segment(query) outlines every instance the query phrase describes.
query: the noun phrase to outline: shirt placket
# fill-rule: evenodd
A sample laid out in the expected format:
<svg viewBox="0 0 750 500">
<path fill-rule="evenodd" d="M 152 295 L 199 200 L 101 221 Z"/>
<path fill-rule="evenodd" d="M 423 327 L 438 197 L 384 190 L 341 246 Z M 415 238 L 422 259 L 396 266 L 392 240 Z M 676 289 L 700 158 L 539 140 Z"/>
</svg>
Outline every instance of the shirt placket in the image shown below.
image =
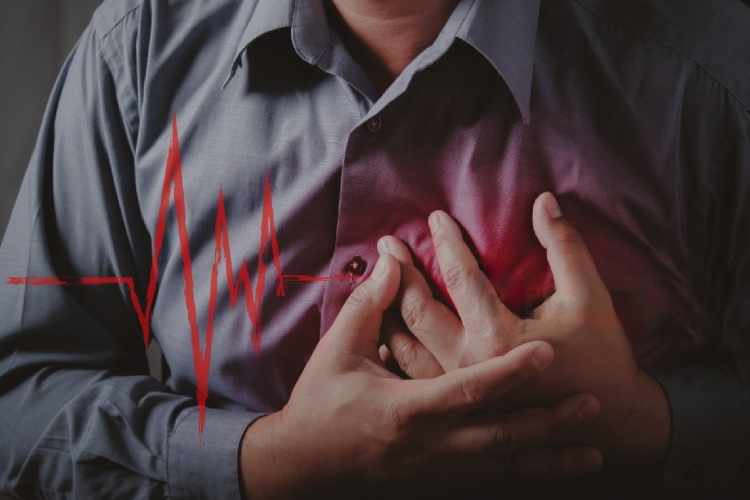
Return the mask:
<svg viewBox="0 0 750 500">
<path fill-rule="evenodd" d="M 341 184 L 335 249 L 331 260 L 330 275 L 349 279 L 328 280 L 322 309 L 321 328 L 321 337 L 329 329 L 351 292 L 369 276 L 378 259 L 376 244 L 379 238 L 385 234 L 378 234 L 383 226 L 382 218 L 389 215 L 383 201 L 388 198 L 384 190 L 389 189 L 389 182 L 384 174 L 371 159 L 370 153 L 380 148 L 388 148 L 387 144 L 379 137 L 379 133 L 384 125 L 382 113 L 370 114 L 350 133 L 342 165 Z"/>
</svg>

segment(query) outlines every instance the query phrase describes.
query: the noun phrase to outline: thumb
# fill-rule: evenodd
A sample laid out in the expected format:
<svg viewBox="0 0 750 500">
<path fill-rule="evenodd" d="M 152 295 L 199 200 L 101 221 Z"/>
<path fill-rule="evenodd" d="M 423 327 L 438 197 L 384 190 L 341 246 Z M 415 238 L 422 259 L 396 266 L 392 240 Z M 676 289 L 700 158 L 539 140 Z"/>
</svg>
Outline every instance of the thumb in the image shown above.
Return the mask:
<svg viewBox="0 0 750 500">
<path fill-rule="evenodd" d="M 545 192 L 538 197 L 534 204 L 532 217 L 534 230 L 539 241 L 547 251 L 547 258 L 554 278 L 556 293 L 561 294 L 564 298 L 585 299 L 600 294 L 605 289 L 586 246 L 578 231 L 564 218 L 555 197 L 550 192 Z"/>
<path fill-rule="evenodd" d="M 335 336 L 335 341 L 339 349 L 358 354 L 372 359 L 382 365 L 379 357 L 377 341 L 384 313 L 394 301 L 398 291 L 400 279 L 400 266 L 395 257 L 389 254 L 384 254 L 378 260 L 370 276 L 352 292 L 325 337 Z"/>
</svg>

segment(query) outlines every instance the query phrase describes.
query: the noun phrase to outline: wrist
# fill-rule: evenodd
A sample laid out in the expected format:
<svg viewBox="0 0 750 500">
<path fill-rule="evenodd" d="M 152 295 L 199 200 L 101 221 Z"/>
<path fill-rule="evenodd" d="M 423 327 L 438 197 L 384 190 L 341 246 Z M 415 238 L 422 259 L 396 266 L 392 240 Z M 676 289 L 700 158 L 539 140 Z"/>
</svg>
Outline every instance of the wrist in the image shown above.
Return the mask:
<svg viewBox="0 0 750 500">
<path fill-rule="evenodd" d="M 248 500 L 265 500 L 283 497 L 280 486 L 284 484 L 281 475 L 282 471 L 275 467 L 279 462 L 278 455 L 281 451 L 279 448 L 281 441 L 278 436 L 281 419 L 280 413 L 274 413 L 260 418 L 251 424 L 247 429 L 242 439 L 239 455 L 240 479 L 240 488 L 244 498 Z"/>
<path fill-rule="evenodd" d="M 617 470 L 647 469 L 658 466 L 664 462 L 669 448 L 671 431 L 671 410 L 666 395 L 658 382 L 642 370 L 638 370 L 633 387 L 629 390 L 630 394 L 613 407 L 609 418 L 603 423 L 609 444 L 610 452 L 605 455 L 607 468 Z"/>
</svg>

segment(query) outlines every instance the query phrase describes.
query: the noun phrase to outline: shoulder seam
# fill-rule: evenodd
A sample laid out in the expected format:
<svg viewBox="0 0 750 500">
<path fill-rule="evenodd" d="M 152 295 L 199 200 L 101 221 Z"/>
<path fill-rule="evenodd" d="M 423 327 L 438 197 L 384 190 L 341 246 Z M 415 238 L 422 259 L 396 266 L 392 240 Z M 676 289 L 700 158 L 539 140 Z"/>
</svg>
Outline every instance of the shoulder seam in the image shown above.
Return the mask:
<svg viewBox="0 0 750 500">
<path fill-rule="evenodd" d="M 140 4 L 124 13 L 101 37 L 97 32 L 97 29 L 103 20 L 99 21 L 94 28 L 96 48 L 97 54 L 109 73 L 114 78 L 115 73 L 113 70 L 114 65 L 110 58 L 111 54 L 107 54 L 104 48 L 106 46 L 118 52 L 116 59 L 125 61 L 120 50 L 116 43 L 109 43 L 108 36 L 131 15 L 140 9 Z M 132 139 L 136 142 L 137 134 L 134 125 L 131 121 L 131 117 L 124 108 L 118 98 L 118 106 L 125 125 Z M 132 73 L 130 78 L 125 78 L 124 86 L 126 87 L 130 98 L 135 105 L 135 110 L 139 109 L 137 105 L 138 100 L 137 83 L 133 80 L 134 76 Z M 136 116 L 140 119 L 138 112 Z"/>
<path fill-rule="evenodd" d="M 104 33 L 100 33 L 100 27 L 105 20 L 101 18 L 94 26 L 94 31 L 97 37 L 100 41 L 106 37 L 130 15 L 135 11 L 140 9 L 142 5 L 137 5 L 123 14 L 112 26 L 108 27 Z"/>
<path fill-rule="evenodd" d="M 636 34 L 662 46 L 666 47 L 691 61 L 697 65 L 703 72 L 711 77 L 715 81 L 737 102 L 738 102 L 745 112 L 750 113 L 750 104 L 747 104 L 729 88 L 715 75 L 702 64 L 694 58 L 669 44 L 650 35 L 621 24 L 598 13 L 593 11 L 583 4 L 578 0 L 574 0 L 579 6 L 593 16 L 600 20 L 616 26 L 622 29 Z"/>
</svg>

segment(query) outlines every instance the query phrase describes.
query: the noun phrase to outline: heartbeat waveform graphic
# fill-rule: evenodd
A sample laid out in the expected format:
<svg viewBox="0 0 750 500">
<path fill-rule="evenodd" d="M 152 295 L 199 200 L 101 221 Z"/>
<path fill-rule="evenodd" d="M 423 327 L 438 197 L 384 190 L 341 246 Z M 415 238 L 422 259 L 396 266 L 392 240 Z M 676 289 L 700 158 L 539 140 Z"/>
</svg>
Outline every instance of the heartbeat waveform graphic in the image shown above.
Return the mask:
<svg viewBox="0 0 750 500">
<path fill-rule="evenodd" d="M 211 277 L 208 321 L 205 336 L 205 349 L 201 351 L 194 290 L 194 285 L 186 217 L 184 191 L 176 116 L 172 117 L 172 138 L 167 158 L 165 175 L 155 236 L 145 309 L 141 304 L 135 289 L 134 279 L 130 277 L 76 277 L 64 276 L 42 277 L 10 277 L 6 284 L 13 285 L 50 286 L 78 286 L 111 284 L 126 285 L 142 330 L 144 343 L 148 344 L 153 304 L 158 280 L 159 259 L 166 227 L 166 219 L 173 185 L 175 212 L 183 267 L 184 293 L 190 328 L 199 412 L 199 437 L 203 434 L 205 419 L 205 406 L 208 395 L 208 384 L 213 334 L 213 321 L 217 300 L 219 269 L 223 258 L 225 265 L 231 305 L 233 310 L 244 291 L 245 304 L 252 327 L 249 337 L 254 350 L 258 355 L 261 342 L 261 304 L 265 289 L 267 267 L 262 258 L 268 254 L 269 242 L 271 248 L 273 264 L 278 278 L 277 296 L 285 296 L 285 282 L 305 282 L 344 279 L 352 280 L 357 278 L 350 275 L 340 275 L 319 277 L 304 275 L 284 275 L 280 264 L 279 249 L 276 235 L 269 177 L 267 172 L 265 182 L 257 279 L 254 295 L 246 260 L 243 259 L 236 280 L 233 270 L 222 188 L 219 192 L 215 231 L 215 254 Z"/>
</svg>

